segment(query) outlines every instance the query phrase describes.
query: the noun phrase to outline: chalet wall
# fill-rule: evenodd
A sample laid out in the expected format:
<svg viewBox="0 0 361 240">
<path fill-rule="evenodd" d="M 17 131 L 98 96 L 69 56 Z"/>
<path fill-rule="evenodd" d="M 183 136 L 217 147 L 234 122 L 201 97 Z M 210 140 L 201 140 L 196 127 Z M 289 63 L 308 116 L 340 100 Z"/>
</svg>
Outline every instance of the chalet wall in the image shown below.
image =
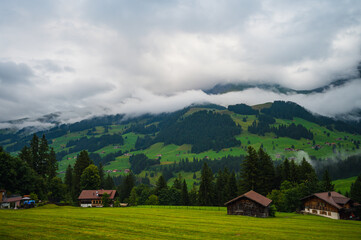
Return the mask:
<svg viewBox="0 0 361 240">
<path fill-rule="evenodd" d="M 327 217 L 333 219 L 340 219 L 340 216 L 338 212 L 334 212 L 330 211 L 321 210 L 309 208 L 305 208 L 304 212 L 320 216 Z"/>
</svg>

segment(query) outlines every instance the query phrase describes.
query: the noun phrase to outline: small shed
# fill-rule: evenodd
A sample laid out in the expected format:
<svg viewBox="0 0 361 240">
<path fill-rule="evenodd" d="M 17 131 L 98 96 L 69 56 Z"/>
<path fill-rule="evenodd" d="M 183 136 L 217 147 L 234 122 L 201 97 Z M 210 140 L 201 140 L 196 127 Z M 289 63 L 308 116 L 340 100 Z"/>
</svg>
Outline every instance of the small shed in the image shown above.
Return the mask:
<svg viewBox="0 0 361 240">
<path fill-rule="evenodd" d="M 230 215 L 240 215 L 258 217 L 268 217 L 269 215 L 269 208 L 272 201 L 273 200 L 269 199 L 262 195 L 252 190 L 231 200 L 225 203 L 225 206 L 227 206 L 227 214 Z"/>
</svg>

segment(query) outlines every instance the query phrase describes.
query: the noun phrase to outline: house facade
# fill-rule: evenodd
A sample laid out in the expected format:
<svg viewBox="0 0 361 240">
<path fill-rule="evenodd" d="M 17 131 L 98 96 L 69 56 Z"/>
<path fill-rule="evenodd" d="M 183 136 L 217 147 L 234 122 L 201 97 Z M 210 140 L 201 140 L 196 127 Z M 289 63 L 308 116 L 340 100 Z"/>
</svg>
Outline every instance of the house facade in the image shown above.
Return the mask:
<svg viewBox="0 0 361 240">
<path fill-rule="evenodd" d="M 106 190 L 100 189 L 102 190 L 83 190 L 78 198 L 80 206 L 83 207 L 103 207 L 102 196 L 106 193 L 109 195 L 110 203 L 111 201 L 110 206 L 113 206 L 114 200 L 118 195 L 116 190 Z"/>
<path fill-rule="evenodd" d="M 252 190 L 231 200 L 224 204 L 227 208 L 227 214 L 230 215 L 240 215 L 258 217 L 268 217 L 269 215 L 269 208 L 272 201 L 272 200 L 267 198 L 260 194 Z"/>
<path fill-rule="evenodd" d="M 333 219 L 350 219 L 355 218 L 355 212 L 354 208 L 357 203 L 339 193 L 334 191 L 330 192 L 315 193 L 302 199 L 303 209 L 304 213 L 312 214 L 327 217 Z"/>
</svg>

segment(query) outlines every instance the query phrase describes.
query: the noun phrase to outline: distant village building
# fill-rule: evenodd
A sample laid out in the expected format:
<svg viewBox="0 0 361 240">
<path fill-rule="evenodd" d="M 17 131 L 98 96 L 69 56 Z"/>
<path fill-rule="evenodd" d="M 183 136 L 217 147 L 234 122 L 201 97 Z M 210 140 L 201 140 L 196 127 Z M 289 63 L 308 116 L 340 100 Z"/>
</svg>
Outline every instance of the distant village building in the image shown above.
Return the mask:
<svg viewBox="0 0 361 240">
<path fill-rule="evenodd" d="M 303 204 L 303 211 L 306 213 L 322 216 L 334 219 L 351 219 L 355 217 L 355 206 L 360 205 L 352 200 L 334 191 L 330 192 L 316 193 L 301 199 Z"/>
<path fill-rule="evenodd" d="M 23 198 L 21 196 L 17 196 L 11 197 L 8 198 L 6 194 L 6 190 L 0 190 L 0 208 L 17 208 L 21 206 L 21 202 Z"/>
<path fill-rule="evenodd" d="M 113 206 L 115 197 L 119 196 L 118 195 L 116 190 L 105 190 L 101 189 L 103 190 L 83 190 L 78 198 L 79 202 L 81 207 L 103 207 L 102 197 L 106 192 L 109 196 L 110 201 L 111 200 L 110 206 Z"/>
<path fill-rule="evenodd" d="M 227 206 L 227 214 L 230 215 L 241 215 L 259 217 L 268 217 L 269 215 L 269 208 L 272 201 L 272 200 L 267 198 L 260 194 L 252 190 L 231 200 L 224 204 Z"/>
</svg>

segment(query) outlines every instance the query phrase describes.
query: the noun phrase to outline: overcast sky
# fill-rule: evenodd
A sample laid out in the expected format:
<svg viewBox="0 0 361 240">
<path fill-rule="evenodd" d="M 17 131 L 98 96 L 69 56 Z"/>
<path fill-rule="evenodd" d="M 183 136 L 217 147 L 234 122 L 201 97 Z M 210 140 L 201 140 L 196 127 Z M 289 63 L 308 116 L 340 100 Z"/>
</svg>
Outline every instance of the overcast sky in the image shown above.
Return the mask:
<svg viewBox="0 0 361 240">
<path fill-rule="evenodd" d="M 86 0 L 73 1 L 63 0 L 56 1 L 28 0 L 0 0 L 0 121 L 25 117 L 34 117 L 55 112 L 62 112 L 63 120 L 71 122 L 94 115 L 121 113 L 136 114 L 148 112 L 158 113 L 182 108 L 192 103 L 209 102 L 225 105 L 239 103 L 256 104 L 280 99 L 294 101 L 315 112 L 331 116 L 361 107 L 361 82 L 356 70 L 361 58 L 361 0 L 275 1 L 237 0 L 224 1 L 214 0 L 160 0 L 156 1 Z M 276 83 L 293 89 L 311 89 L 326 85 L 339 78 L 345 77 L 356 79 L 340 88 L 334 88 L 324 93 L 308 95 L 282 95 L 255 89 L 215 96 L 205 94 L 201 89 L 208 89 L 219 83 Z"/>
</svg>

